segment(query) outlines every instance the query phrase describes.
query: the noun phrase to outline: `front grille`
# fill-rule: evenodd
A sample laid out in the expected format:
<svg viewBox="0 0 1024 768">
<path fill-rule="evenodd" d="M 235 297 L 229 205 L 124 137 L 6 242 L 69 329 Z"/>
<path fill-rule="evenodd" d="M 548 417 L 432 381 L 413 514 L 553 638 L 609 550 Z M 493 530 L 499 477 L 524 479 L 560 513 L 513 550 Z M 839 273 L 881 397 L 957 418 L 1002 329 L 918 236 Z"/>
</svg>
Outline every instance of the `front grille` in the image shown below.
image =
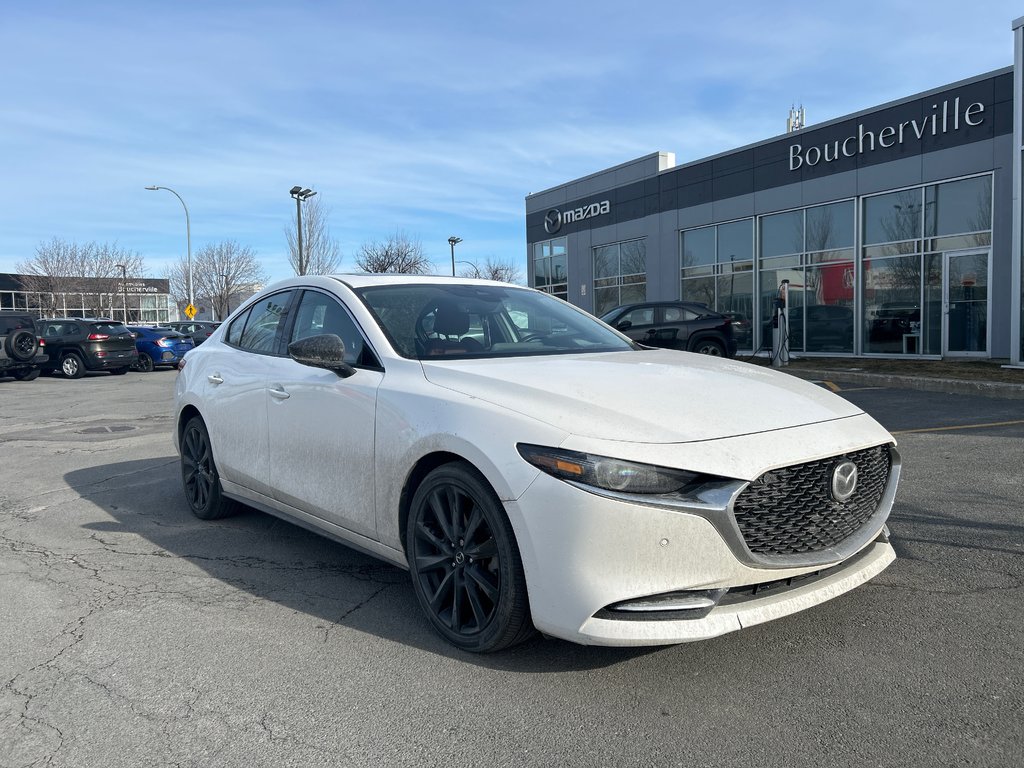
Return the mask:
<svg viewBox="0 0 1024 768">
<path fill-rule="evenodd" d="M 862 528 L 877 510 L 883 496 L 892 466 L 892 456 L 888 444 L 821 460 L 773 470 L 762 475 L 738 495 L 733 507 L 734 517 L 748 549 L 756 555 L 783 556 L 821 552 L 839 544 Z M 836 501 L 831 494 L 832 473 L 837 464 L 850 459 L 857 467 L 857 486 L 852 496 L 844 501 Z"/>
</svg>

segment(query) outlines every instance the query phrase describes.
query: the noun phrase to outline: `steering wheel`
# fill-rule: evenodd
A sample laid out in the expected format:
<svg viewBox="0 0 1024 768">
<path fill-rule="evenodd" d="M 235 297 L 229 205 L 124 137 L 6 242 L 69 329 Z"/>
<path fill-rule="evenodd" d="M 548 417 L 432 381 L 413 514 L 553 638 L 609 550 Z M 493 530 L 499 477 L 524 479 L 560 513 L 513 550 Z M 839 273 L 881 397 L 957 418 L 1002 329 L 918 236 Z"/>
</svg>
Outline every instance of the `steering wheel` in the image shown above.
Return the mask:
<svg viewBox="0 0 1024 768">
<path fill-rule="evenodd" d="M 522 342 L 528 342 L 546 337 L 550 335 L 550 331 L 531 331 L 520 336 L 519 341 Z"/>
</svg>

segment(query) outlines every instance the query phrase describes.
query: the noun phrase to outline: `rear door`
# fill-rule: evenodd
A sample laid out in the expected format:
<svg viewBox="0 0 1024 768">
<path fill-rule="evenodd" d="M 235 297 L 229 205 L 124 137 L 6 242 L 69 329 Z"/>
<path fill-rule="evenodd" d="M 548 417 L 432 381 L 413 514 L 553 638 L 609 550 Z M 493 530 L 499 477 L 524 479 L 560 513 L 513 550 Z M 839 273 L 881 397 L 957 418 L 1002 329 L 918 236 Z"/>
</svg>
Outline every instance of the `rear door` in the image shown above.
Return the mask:
<svg viewBox="0 0 1024 768">
<path fill-rule="evenodd" d="M 268 378 L 273 364 L 281 354 L 280 335 L 293 291 L 283 291 L 263 299 L 233 321 L 223 344 L 204 348 L 205 355 L 197 359 L 202 366 L 201 379 L 197 383 L 207 404 L 202 414 L 208 425 L 219 470 L 225 479 L 267 496 L 273 496 L 269 482 L 268 421 Z"/>
</svg>

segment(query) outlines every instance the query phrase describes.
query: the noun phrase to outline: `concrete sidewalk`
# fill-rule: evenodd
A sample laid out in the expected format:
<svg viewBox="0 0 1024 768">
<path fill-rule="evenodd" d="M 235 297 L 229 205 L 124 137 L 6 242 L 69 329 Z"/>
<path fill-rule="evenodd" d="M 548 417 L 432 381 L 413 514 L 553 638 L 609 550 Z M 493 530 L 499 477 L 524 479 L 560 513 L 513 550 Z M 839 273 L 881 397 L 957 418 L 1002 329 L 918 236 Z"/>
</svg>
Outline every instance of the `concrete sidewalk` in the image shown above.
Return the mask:
<svg viewBox="0 0 1024 768">
<path fill-rule="evenodd" d="M 778 370 L 806 379 L 831 381 L 916 390 L 978 395 L 989 397 L 1024 400 L 1024 368 L 1008 368 L 1005 361 L 951 361 L 947 360 L 935 361 L 892 360 L 869 358 L 793 358 L 789 365 Z M 765 357 L 749 361 L 761 365 L 770 365 Z"/>
</svg>

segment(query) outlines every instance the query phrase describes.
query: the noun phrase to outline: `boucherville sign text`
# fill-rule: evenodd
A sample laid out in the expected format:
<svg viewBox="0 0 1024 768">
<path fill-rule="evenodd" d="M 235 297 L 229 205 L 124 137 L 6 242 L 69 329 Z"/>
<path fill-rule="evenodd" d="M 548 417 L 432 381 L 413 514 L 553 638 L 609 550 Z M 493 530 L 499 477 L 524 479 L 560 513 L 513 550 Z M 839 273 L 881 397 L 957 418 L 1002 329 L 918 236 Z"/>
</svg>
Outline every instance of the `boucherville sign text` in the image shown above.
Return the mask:
<svg viewBox="0 0 1024 768">
<path fill-rule="evenodd" d="M 805 149 L 798 142 L 789 146 L 789 170 L 794 171 L 805 165 L 811 167 L 821 162 L 830 163 L 842 157 L 851 157 L 873 151 L 877 148 L 886 148 L 901 145 L 908 141 L 921 140 L 926 136 L 935 136 L 958 130 L 965 126 L 978 126 L 984 121 L 985 105 L 975 101 L 962 110 L 958 96 L 951 103 L 947 100 L 931 105 L 931 114 L 885 127 L 877 131 L 865 130 L 863 123 L 859 124 L 856 133 L 848 137 Z"/>
</svg>

